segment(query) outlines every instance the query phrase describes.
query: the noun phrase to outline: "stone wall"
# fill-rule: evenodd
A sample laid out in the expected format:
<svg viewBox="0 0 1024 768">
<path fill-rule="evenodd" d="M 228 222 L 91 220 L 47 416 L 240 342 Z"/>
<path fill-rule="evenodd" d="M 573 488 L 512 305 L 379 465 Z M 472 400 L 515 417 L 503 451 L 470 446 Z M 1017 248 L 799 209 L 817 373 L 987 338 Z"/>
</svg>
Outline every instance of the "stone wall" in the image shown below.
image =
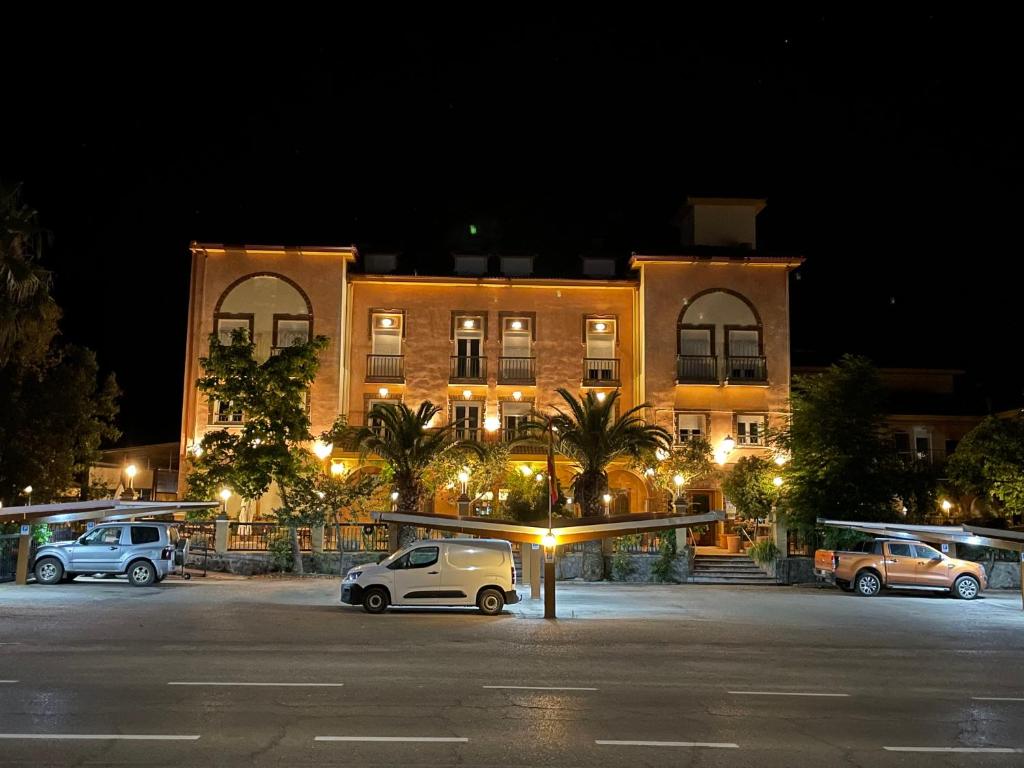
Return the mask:
<svg viewBox="0 0 1024 768">
<path fill-rule="evenodd" d="M 816 579 L 814 572 L 814 559 L 809 557 L 788 557 L 778 559 L 766 569 L 769 575 L 775 576 L 779 584 L 790 584 L 815 583 Z"/>
<path fill-rule="evenodd" d="M 988 580 L 988 588 L 993 589 L 1020 589 L 1021 583 L 1020 565 L 1015 562 L 998 561 L 990 564 L 985 562 L 985 569 Z"/>
<path fill-rule="evenodd" d="M 270 555 L 262 552 L 230 552 L 219 554 L 211 551 L 205 565 L 208 570 L 246 576 L 270 573 L 277 570 Z M 341 574 L 355 566 L 375 562 L 382 553 L 370 552 L 343 553 L 339 564 L 339 552 L 330 552 L 315 555 L 320 565 L 319 573 Z M 193 569 L 202 569 L 204 565 L 204 555 L 193 553 L 188 558 L 189 567 Z M 314 556 L 310 553 L 303 553 L 303 564 L 306 573 L 313 573 Z"/>
<path fill-rule="evenodd" d="M 658 583 L 653 574 L 653 566 L 661 555 L 641 554 L 633 554 L 626 557 L 628 574 L 618 574 L 619 578 L 613 569 L 613 555 L 604 555 L 604 571 L 607 579 L 632 583 Z M 558 580 L 585 579 L 584 553 L 571 553 L 558 558 L 556 562 L 556 576 Z M 685 583 L 690 573 L 690 562 L 687 549 L 683 549 L 675 557 L 673 565 L 673 580 L 679 583 Z"/>
</svg>

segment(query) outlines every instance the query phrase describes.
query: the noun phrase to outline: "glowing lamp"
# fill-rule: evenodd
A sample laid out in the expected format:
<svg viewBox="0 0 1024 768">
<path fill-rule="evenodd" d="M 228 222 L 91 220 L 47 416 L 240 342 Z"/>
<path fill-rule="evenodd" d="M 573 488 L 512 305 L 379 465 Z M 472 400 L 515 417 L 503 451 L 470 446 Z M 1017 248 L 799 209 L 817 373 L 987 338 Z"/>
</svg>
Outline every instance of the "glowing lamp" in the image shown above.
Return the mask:
<svg viewBox="0 0 1024 768">
<path fill-rule="evenodd" d="M 773 485 L 776 487 L 781 487 L 783 484 L 783 478 L 780 476 L 775 476 L 772 481 Z"/>
<path fill-rule="evenodd" d="M 609 504 L 612 499 L 611 495 L 607 493 L 603 494 L 602 498 L 605 504 Z"/>
<path fill-rule="evenodd" d="M 607 328 L 607 324 L 603 322 L 596 322 L 593 327 L 595 331 L 600 332 L 604 332 Z"/>
<path fill-rule="evenodd" d="M 326 459 L 333 451 L 333 443 L 326 443 L 318 440 L 313 443 L 313 453 L 321 460 Z"/>
<path fill-rule="evenodd" d="M 731 435 L 727 435 L 722 442 L 721 446 L 723 450 L 727 453 L 732 451 L 735 447 L 735 441 Z"/>
<path fill-rule="evenodd" d="M 136 465 L 130 463 L 125 469 L 125 474 L 131 479 L 136 476 L 138 471 Z"/>
<path fill-rule="evenodd" d="M 953 505 L 948 500 L 945 499 L 941 501 L 941 506 L 944 511 L 949 512 Z"/>
<path fill-rule="evenodd" d="M 549 529 L 547 533 L 543 536 L 542 541 L 543 547 L 550 548 L 555 546 L 557 542 L 556 538 L 552 531 Z"/>
<path fill-rule="evenodd" d="M 566 504 L 568 505 L 572 505 L 573 501 L 573 496 L 572 498 L 571 496 L 566 498 Z"/>
<path fill-rule="evenodd" d="M 515 330 L 521 330 L 523 326 L 522 322 L 518 320 L 514 320 L 510 323 L 510 327 Z"/>
<path fill-rule="evenodd" d="M 339 477 L 345 474 L 347 470 L 347 468 L 345 464 L 341 462 L 332 462 L 330 468 L 330 472 L 332 476 Z"/>
<path fill-rule="evenodd" d="M 501 422 L 499 418 L 495 416 L 491 416 L 484 419 L 484 426 L 485 430 L 489 432 L 493 432 L 497 431 L 500 427 Z"/>
<path fill-rule="evenodd" d="M 520 391 L 513 391 L 512 393 L 512 397 L 514 401 L 520 401 L 522 397 L 522 392 Z"/>
<path fill-rule="evenodd" d="M 391 318 L 385 317 L 380 319 L 379 323 L 381 327 L 389 328 L 394 325 L 394 320 Z"/>
<path fill-rule="evenodd" d="M 457 478 L 459 482 L 464 484 L 468 482 L 469 476 L 467 472 L 464 470 L 458 473 Z"/>
<path fill-rule="evenodd" d="M 463 328 L 467 329 L 471 329 L 475 327 L 475 321 L 472 319 L 467 319 L 463 321 Z"/>
<path fill-rule="evenodd" d="M 543 473 L 537 473 L 535 476 L 535 481 L 540 483 L 543 479 Z"/>
<path fill-rule="evenodd" d="M 725 465 L 727 458 L 727 453 L 723 450 L 720 449 L 714 452 L 714 461 L 719 465 Z"/>
<path fill-rule="evenodd" d="M 33 492 L 33 488 L 30 484 L 23 489 L 23 493 L 27 495 L 31 494 Z"/>
<path fill-rule="evenodd" d="M 390 495 L 390 497 L 392 502 L 396 502 L 397 501 L 399 497 L 399 493 L 397 491 L 393 491 Z"/>
<path fill-rule="evenodd" d="M 774 461 L 778 466 L 782 466 L 788 461 L 788 457 L 784 454 L 779 454 L 775 456 Z"/>
<path fill-rule="evenodd" d="M 528 465 L 524 465 L 526 464 L 520 466 L 519 470 L 523 475 L 525 477 L 530 477 L 533 473 L 532 468 Z"/>
<path fill-rule="evenodd" d="M 382 398 L 388 397 L 389 393 L 389 389 L 386 387 L 380 387 L 378 390 L 378 395 Z"/>
<path fill-rule="evenodd" d="M 220 490 L 219 495 L 222 501 L 227 502 L 232 495 L 232 492 L 229 488 L 225 487 Z"/>
<path fill-rule="evenodd" d="M 607 396 L 605 392 L 597 392 L 596 395 L 598 402 L 604 402 Z"/>
<path fill-rule="evenodd" d="M 203 453 L 203 449 L 201 443 L 196 443 L 192 444 L 191 451 L 192 455 L 196 458 L 200 458 Z"/>
<path fill-rule="evenodd" d="M 467 400 L 471 400 L 472 398 L 472 391 L 468 390 L 463 390 L 462 395 L 463 399 Z"/>
<path fill-rule="evenodd" d="M 678 488 L 685 484 L 685 477 L 681 474 L 677 474 L 673 476 L 673 482 L 677 488 Z"/>
</svg>

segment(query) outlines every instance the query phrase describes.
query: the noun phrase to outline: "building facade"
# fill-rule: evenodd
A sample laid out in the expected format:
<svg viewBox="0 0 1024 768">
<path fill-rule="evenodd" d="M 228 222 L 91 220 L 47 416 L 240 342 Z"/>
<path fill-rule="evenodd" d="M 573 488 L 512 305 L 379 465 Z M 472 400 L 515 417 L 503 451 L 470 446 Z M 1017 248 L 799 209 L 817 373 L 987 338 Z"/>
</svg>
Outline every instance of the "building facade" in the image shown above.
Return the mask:
<svg viewBox="0 0 1024 768">
<path fill-rule="evenodd" d="M 362 425 L 374 403 L 402 401 L 414 407 L 426 399 L 442 407 L 443 420 L 458 423 L 464 436 L 485 440 L 507 439 L 531 409 L 545 410 L 558 403 L 558 387 L 578 394 L 620 392 L 620 409 L 648 403 L 648 418 L 666 428 L 679 444 L 697 435 L 709 439 L 725 469 L 743 456 L 764 451 L 765 429 L 787 409 L 790 379 L 788 273 L 801 259 L 765 255 L 756 248 L 756 217 L 765 205 L 761 200 L 690 199 L 681 218 L 682 242 L 678 254 L 632 254 L 626 274 L 618 274 L 615 259 L 583 258 L 579 277 L 542 277 L 534 273 L 532 257 L 459 255 L 447 275 L 400 274 L 392 256 L 360 257 L 354 248 L 271 248 L 194 244 L 182 428 L 183 459 L 206 431 L 239 424 L 244 417 L 228 404 L 206 402 L 194 387 L 210 333 L 227 340 L 238 329 L 254 337 L 259 355 L 317 333 L 332 339 L 309 397 L 314 433 L 327 428 L 339 413 Z M 663 511 L 665 500 L 623 462 L 608 472 L 615 512 Z M 715 484 L 687 489 L 696 509 L 722 509 L 726 504 Z M 544 460 L 543 447 L 526 445 L 514 448 L 515 460 L 540 470 Z M 558 462 L 559 479 L 568 486 L 572 467 Z M 445 500 L 435 499 L 435 512 L 456 512 Z M 355 457 L 336 451 L 333 461 L 354 465 Z"/>
</svg>

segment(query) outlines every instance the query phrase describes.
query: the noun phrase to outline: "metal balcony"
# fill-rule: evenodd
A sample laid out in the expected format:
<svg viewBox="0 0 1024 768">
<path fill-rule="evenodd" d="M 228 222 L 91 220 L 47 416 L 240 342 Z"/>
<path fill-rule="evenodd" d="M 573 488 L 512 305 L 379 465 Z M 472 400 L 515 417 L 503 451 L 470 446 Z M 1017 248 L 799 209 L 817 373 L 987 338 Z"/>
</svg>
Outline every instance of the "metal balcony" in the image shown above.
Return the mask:
<svg viewBox="0 0 1024 768">
<path fill-rule="evenodd" d="M 677 359 L 677 384 L 719 384 L 717 356 L 713 355 L 694 356 L 690 355 L 679 355 Z"/>
<path fill-rule="evenodd" d="M 583 378 L 582 382 L 584 386 L 616 386 L 620 385 L 619 368 L 619 359 L 595 358 L 585 358 L 583 362 Z"/>
</svg>

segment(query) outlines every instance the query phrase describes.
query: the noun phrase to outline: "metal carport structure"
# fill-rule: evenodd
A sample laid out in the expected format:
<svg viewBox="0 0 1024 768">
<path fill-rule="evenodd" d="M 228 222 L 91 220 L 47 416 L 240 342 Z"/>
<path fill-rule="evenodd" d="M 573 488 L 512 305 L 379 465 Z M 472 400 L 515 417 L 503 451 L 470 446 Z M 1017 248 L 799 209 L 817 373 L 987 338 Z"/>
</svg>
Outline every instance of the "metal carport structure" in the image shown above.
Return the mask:
<svg viewBox="0 0 1024 768">
<path fill-rule="evenodd" d="M 27 584 L 28 567 L 31 544 L 31 535 L 24 527 L 34 524 L 65 523 L 69 522 L 129 520 L 142 517 L 163 516 L 189 510 L 217 508 L 219 502 L 135 501 L 112 499 L 31 505 L 0 508 L 0 523 L 17 523 L 22 525 L 18 546 L 18 555 L 15 580 L 17 584 Z"/>
<path fill-rule="evenodd" d="M 819 518 L 817 522 L 821 525 L 858 531 L 875 535 L 936 543 L 949 543 L 989 547 L 1017 552 L 1020 565 L 1021 577 L 1022 609 L 1024 609 L 1024 531 L 997 529 L 970 525 L 942 526 L 879 522 L 848 521 Z"/>
</svg>

